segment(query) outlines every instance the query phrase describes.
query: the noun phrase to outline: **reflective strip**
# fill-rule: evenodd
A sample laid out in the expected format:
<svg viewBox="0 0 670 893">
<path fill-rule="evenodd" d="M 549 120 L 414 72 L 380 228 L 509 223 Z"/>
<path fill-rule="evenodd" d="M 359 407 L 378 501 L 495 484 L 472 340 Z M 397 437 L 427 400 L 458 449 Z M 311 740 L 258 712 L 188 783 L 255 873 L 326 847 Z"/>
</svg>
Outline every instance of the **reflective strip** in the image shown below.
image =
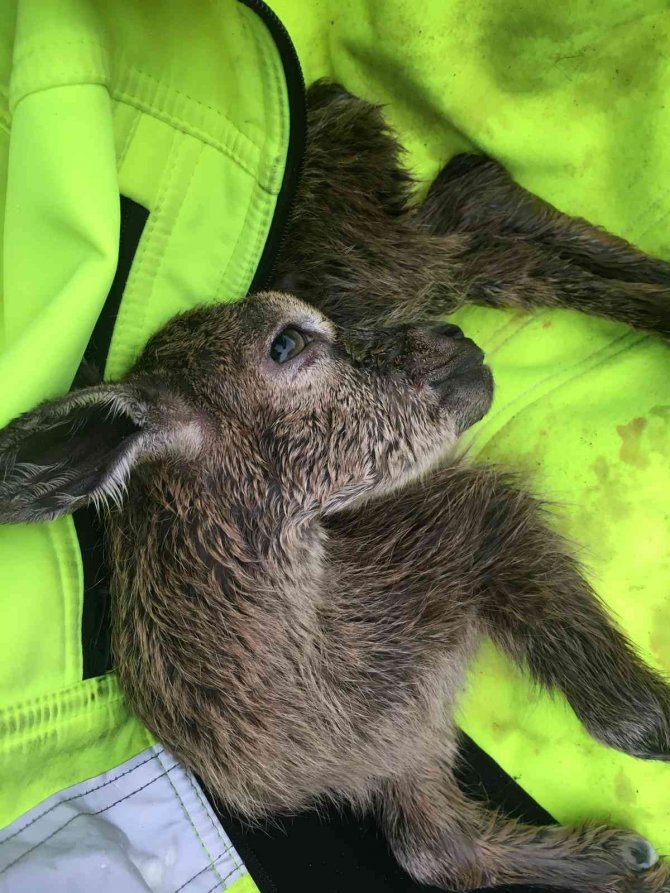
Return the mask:
<svg viewBox="0 0 670 893">
<path fill-rule="evenodd" d="M 256 890 L 244 866 L 192 775 L 158 744 L 112 770 L 53 795 L 0 832 L 0 893 L 47 890 L 51 893 L 179 893 L 209 893 L 226 889 L 245 877 L 244 890 Z"/>
</svg>

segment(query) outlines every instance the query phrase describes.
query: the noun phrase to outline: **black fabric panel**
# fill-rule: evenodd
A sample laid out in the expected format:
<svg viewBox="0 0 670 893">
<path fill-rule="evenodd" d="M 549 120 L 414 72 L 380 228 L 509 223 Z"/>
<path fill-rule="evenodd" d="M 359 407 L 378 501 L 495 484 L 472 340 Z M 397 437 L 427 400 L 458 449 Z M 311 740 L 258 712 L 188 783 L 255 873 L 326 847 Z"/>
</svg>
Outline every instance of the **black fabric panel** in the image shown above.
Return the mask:
<svg viewBox="0 0 670 893">
<path fill-rule="evenodd" d="M 259 827 L 251 827 L 221 808 L 214 798 L 209 797 L 225 829 L 262 893 L 293 893 L 297 890 L 312 890 L 322 893 L 420 893 L 438 889 L 417 884 L 399 867 L 372 818 L 361 820 L 348 810 L 334 810 L 304 813 Z M 468 737 L 462 735 L 458 771 L 459 784 L 475 799 L 495 805 L 503 812 L 530 824 L 552 824 L 553 820 L 517 783 L 503 772 L 497 764 Z M 530 886 L 509 886 L 496 889 L 510 893 L 538 893 L 542 888 Z"/>
<path fill-rule="evenodd" d="M 111 600 L 108 569 L 105 561 L 104 532 L 94 507 L 90 506 L 74 512 L 73 517 L 81 552 L 84 578 L 84 594 L 81 631 L 82 641 L 83 679 L 106 674 L 111 668 Z M 149 214 L 147 209 L 125 196 L 121 196 L 120 235 L 118 260 L 115 275 L 108 295 L 86 349 L 77 384 L 91 383 L 90 378 L 97 370 L 98 378 L 102 378 L 119 307 L 137 248 Z"/>
<path fill-rule="evenodd" d="M 104 534 L 95 510 L 90 507 L 85 507 L 72 514 L 81 552 L 84 581 L 84 587 L 81 630 L 82 654 L 82 678 L 86 679 L 104 675 L 111 669 L 111 599 L 108 573 L 104 553 Z"/>
<path fill-rule="evenodd" d="M 120 195 L 120 232 L 119 249 L 116 272 L 107 298 L 94 328 L 84 355 L 84 360 L 103 374 L 119 309 L 129 274 L 149 213 L 148 209 L 127 197 Z"/>
</svg>

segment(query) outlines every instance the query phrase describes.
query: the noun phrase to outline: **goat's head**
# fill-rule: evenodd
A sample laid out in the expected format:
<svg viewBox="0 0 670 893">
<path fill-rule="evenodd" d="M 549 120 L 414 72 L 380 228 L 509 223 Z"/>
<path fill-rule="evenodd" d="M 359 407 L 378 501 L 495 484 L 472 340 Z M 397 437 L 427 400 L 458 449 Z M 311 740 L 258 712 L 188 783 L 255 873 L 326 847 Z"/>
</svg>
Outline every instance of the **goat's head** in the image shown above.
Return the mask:
<svg viewBox="0 0 670 893">
<path fill-rule="evenodd" d="M 330 512 L 356 499 L 392 489 L 421 473 L 452 445 L 459 434 L 487 412 L 492 396 L 492 380 L 481 351 L 454 326 L 407 325 L 370 330 L 337 328 L 316 310 L 283 293 L 264 293 L 239 303 L 196 309 L 173 319 L 149 341 L 136 365 L 123 381 L 86 388 L 45 404 L 13 421 L 0 434 L 0 522 L 45 520 L 71 512 L 89 502 L 119 501 L 136 465 L 158 462 L 196 463 L 238 488 L 251 476 L 257 505 L 272 494 L 308 511 Z"/>
</svg>

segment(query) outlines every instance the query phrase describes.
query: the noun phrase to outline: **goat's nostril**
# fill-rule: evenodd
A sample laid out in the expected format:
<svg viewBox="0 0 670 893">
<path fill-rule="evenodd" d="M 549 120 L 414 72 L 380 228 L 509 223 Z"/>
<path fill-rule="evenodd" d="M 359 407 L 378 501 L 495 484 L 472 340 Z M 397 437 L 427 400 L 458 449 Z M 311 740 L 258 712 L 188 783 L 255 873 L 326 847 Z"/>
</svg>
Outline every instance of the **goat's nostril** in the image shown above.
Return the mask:
<svg viewBox="0 0 670 893">
<path fill-rule="evenodd" d="M 456 339 L 463 338 L 464 334 L 460 328 L 453 324 L 445 323 L 434 326 L 435 333 L 441 336 Z"/>
</svg>

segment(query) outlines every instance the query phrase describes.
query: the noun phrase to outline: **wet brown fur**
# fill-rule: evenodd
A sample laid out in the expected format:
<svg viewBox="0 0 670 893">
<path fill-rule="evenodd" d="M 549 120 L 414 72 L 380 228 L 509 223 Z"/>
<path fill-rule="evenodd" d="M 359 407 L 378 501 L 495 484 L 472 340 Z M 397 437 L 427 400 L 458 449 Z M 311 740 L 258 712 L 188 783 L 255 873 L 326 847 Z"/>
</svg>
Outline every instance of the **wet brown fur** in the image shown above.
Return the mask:
<svg viewBox="0 0 670 893">
<path fill-rule="evenodd" d="M 489 408 L 492 383 L 477 348 L 449 327 L 432 327 L 421 321 L 471 299 L 500 304 L 572 306 L 668 333 L 667 267 L 607 235 L 570 220 L 522 193 L 493 162 L 460 159 L 440 177 L 422 206 L 410 205 L 411 181 L 398 165 L 399 151 L 377 110 L 328 84 L 311 89 L 309 148 L 304 182 L 275 281 L 319 309 L 277 292 L 184 314 L 155 335 L 124 382 L 77 391 L 17 419 L 0 434 L 0 521 L 50 519 L 92 501 L 119 503 L 106 514 L 114 587 L 114 652 L 121 683 L 136 714 L 226 804 L 249 818 L 304 809 L 329 798 L 375 812 L 400 863 L 418 880 L 453 890 L 527 882 L 593 893 L 657 893 L 670 891 L 670 869 L 662 861 L 643 871 L 654 854 L 634 832 L 603 826 L 532 828 L 514 822 L 468 799 L 454 780 L 457 739 L 452 717 L 469 660 L 486 634 L 539 683 L 563 693 L 593 737 L 633 755 L 663 759 L 670 756 L 670 694 L 665 682 L 643 663 L 608 617 L 541 505 L 512 476 L 491 467 L 469 467 L 452 456 L 457 436 Z M 304 361 L 275 368 L 268 354 L 273 337 L 289 324 L 311 334 Z"/>
<path fill-rule="evenodd" d="M 274 283 L 317 305 L 338 323 L 364 320 L 377 325 L 381 319 L 442 315 L 466 303 L 525 308 L 563 307 L 605 317 L 670 337 L 670 264 L 637 251 L 632 245 L 582 220 L 571 218 L 519 187 L 496 161 L 479 155 L 458 155 L 438 175 L 422 203 L 414 201 L 415 184 L 401 164 L 402 151 L 393 132 L 386 126 L 379 107 L 352 96 L 336 85 L 320 81 L 309 90 L 308 150 L 299 199 Z"/>
</svg>

